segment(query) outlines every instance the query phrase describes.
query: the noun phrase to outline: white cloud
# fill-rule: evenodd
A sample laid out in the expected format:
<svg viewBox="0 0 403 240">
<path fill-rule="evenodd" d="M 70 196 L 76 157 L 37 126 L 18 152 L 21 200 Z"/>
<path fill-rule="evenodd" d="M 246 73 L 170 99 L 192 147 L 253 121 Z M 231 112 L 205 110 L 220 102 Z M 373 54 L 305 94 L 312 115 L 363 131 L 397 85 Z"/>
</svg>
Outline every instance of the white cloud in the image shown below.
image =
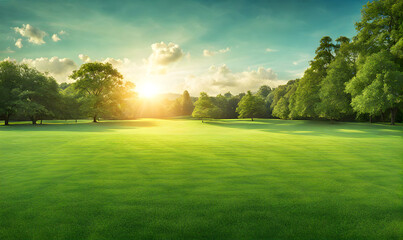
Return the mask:
<svg viewBox="0 0 403 240">
<path fill-rule="evenodd" d="M 52 36 L 52 40 L 55 42 L 57 42 L 61 40 L 57 34 L 53 34 Z"/>
<path fill-rule="evenodd" d="M 59 33 L 56 33 L 51 36 L 53 37 L 51 37 L 54 42 L 57 42 L 61 40 L 60 36 L 65 34 L 67 33 L 63 30 L 59 31 Z"/>
<path fill-rule="evenodd" d="M 18 38 L 15 44 L 16 47 L 21 48 L 23 47 L 22 40 L 20 37 L 19 40 Z"/>
<path fill-rule="evenodd" d="M 85 63 L 87 63 L 91 61 L 90 57 L 88 55 L 80 54 L 77 56 Z"/>
<path fill-rule="evenodd" d="M 63 58 L 54 57 L 50 58 L 45 58 L 27 59 L 23 59 L 21 62 L 33 67 L 42 72 L 47 72 L 52 76 L 59 82 L 72 81 L 68 79 L 68 76 L 71 75 L 72 71 L 77 69 L 78 67 L 76 63 L 72 60 L 67 58 Z"/>
<path fill-rule="evenodd" d="M 124 60 L 120 59 L 111 58 L 107 58 L 101 61 L 101 62 L 105 63 L 109 63 L 113 65 L 114 67 L 118 68 L 124 65 L 127 65 L 131 63 L 131 61 L 127 58 L 122 59 Z"/>
<path fill-rule="evenodd" d="M 214 55 L 218 54 L 222 54 L 230 51 L 230 49 L 228 46 L 227 48 L 218 50 L 219 51 L 215 51 L 207 50 L 208 49 L 203 50 L 203 56 L 208 57 L 214 56 Z"/>
<path fill-rule="evenodd" d="M 171 42 L 168 44 L 161 42 L 159 43 L 155 43 L 151 45 L 152 53 L 147 60 L 143 61 L 148 65 L 148 71 L 152 73 L 164 74 L 167 70 L 167 66 L 180 60 L 184 56 L 184 52 L 182 50 L 179 45 Z"/>
<path fill-rule="evenodd" d="M 15 32 L 20 34 L 22 36 L 28 38 L 28 41 L 35 44 L 40 45 L 45 43 L 45 41 L 43 39 L 47 34 L 43 31 L 37 28 L 36 28 L 29 24 L 23 24 L 22 28 L 16 27 L 14 27 Z"/>
<path fill-rule="evenodd" d="M 273 49 L 269 48 L 266 48 L 265 51 L 268 52 L 277 52 L 278 50 Z"/>
<path fill-rule="evenodd" d="M 279 80 L 277 74 L 270 68 L 259 67 L 255 70 L 250 70 L 239 72 L 232 72 L 225 64 L 219 67 L 213 66 L 210 67 L 208 72 L 199 76 L 189 75 L 186 79 L 183 87 L 190 90 L 193 94 L 197 94 L 201 91 L 205 91 L 211 94 L 223 93 L 229 91 L 235 94 L 248 91 L 248 90 L 255 91 L 262 85 L 267 85 L 274 87 L 285 83 L 285 81 Z"/>
</svg>

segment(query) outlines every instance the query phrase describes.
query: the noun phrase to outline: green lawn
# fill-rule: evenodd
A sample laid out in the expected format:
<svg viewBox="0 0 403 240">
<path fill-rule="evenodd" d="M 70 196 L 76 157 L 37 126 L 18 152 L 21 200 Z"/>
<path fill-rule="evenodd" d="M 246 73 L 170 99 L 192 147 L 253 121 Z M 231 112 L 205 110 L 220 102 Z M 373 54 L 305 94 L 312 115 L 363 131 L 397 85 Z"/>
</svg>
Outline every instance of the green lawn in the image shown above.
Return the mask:
<svg viewBox="0 0 403 240">
<path fill-rule="evenodd" d="M 335 123 L 307 121 L 260 120 L 220 120 L 205 122 L 184 119 L 168 120 L 143 119 L 132 121 L 114 121 L 97 123 L 51 122 L 41 126 L 17 125 L 0 127 L 0 239 L 40 240 L 49 239 L 77 240 L 82 239 L 324 239 L 377 239 L 401 239 L 403 232 L 403 127 L 362 123 Z"/>
</svg>

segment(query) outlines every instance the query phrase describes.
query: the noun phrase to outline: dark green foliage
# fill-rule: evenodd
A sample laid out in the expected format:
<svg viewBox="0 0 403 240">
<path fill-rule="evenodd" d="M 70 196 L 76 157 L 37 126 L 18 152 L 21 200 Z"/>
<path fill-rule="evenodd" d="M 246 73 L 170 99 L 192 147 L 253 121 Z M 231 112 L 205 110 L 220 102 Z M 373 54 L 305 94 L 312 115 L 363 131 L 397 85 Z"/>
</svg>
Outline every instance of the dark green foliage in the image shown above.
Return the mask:
<svg viewBox="0 0 403 240">
<path fill-rule="evenodd" d="M 258 95 L 265 99 L 270 93 L 273 90 L 269 87 L 271 86 L 264 85 L 260 87 L 257 93 L 257 95 Z"/>
<path fill-rule="evenodd" d="M 399 71 L 400 67 L 393 61 L 393 56 L 389 53 L 385 51 L 381 51 L 381 52 L 373 54 L 367 58 L 364 64 L 360 67 L 356 76 L 347 84 L 346 89 L 352 96 L 352 105 L 355 111 L 359 113 L 366 113 L 372 116 L 378 115 L 387 110 L 391 109 L 391 123 L 394 124 L 397 108 L 400 107 L 403 102 L 403 73 Z"/>
<path fill-rule="evenodd" d="M 251 118 L 252 122 L 254 118 L 255 118 L 264 116 L 265 112 L 265 104 L 264 100 L 261 96 L 257 95 L 253 95 L 249 90 L 246 95 L 242 97 L 241 101 L 238 104 L 238 106 L 236 110 L 239 115 L 238 117 L 241 118 Z"/>
<path fill-rule="evenodd" d="M 22 64 L 18 64 L 12 61 L 2 61 L 0 64 L 0 112 L 4 117 L 6 126 L 8 123 L 10 116 L 17 113 L 29 118 L 33 124 L 36 124 L 37 120 L 41 120 L 54 117 L 60 104 L 60 95 L 58 85 L 54 79 L 34 69 Z"/>
<path fill-rule="evenodd" d="M 338 120 L 352 114 L 352 109 L 350 105 L 351 101 L 351 95 L 345 92 L 345 83 L 349 81 L 354 76 L 355 70 L 355 66 L 354 61 L 351 60 L 351 52 L 349 49 L 349 39 L 340 37 L 337 41 L 341 42 L 341 49 L 337 53 L 335 60 L 331 62 L 327 71 L 327 75 L 321 83 L 319 93 L 320 101 L 316 107 L 316 111 L 321 118 L 325 118 L 333 120 Z"/>
<path fill-rule="evenodd" d="M 294 95 L 298 85 L 296 80 L 291 80 L 287 82 L 287 85 L 279 86 L 280 87 L 276 88 L 272 105 L 273 105 L 272 114 L 275 118 L 276 117 L 283 119 L 287 119 L 291 118 L 290 113 L 290 98 Z"/>
<path fill-rule="evenodd" d="M 200 92 L 200 96 L 194 105 L 195 107 L 192 114 L 193 117 L 198 118 L 203 120 L 205 118 L 218 118 L 221 114 L 221 112 L 219 108 L 215 105 L 210 97 L 204 92 Z"/>
<path fill-rule="evenodd" d="M 297 89 L 295 93 L 295 103 L 291 111 L 291 115 L 294 116 L 313 118 L 317 117 L 317 114 L 315 110 L 316 105 L 320 102 L 319 91 L 322 81 L 327 75 L 326 71 L 329 65 L 334 58 L 335 45 L 332 43 L 332 39 L 327 36 L 321 39 L 319 47 L 315 51 L 316 55 L 313 61 L 311 61 L 310 66 L 305 72 L 303 77 L 301 79 Z"/>
<path fill-rule="evenodd" d="M 220 94 L 213 98 L 212 97 L 213 103 L 213 104 L 219 108 L 220 109 L 219 114 L 217 117 L 222 119 L 229 118 L 230 104 L 229 106 L 228 100 L 226 97 Z"/>
<path fill-rule="evenodd" d="M 236 111 L 238 104 L 244 95 L 244 93 L 241 93 L 235 96 L 231 96 L 228 100 L 228 110 L 227 114 L 228 118 L 236 118 L 238 117 L 238 113 Z"/>
<path fill-rule="evenodd" d="M 321 39 L 320 44 L 316 51 L 316 56 L 298 83 L 295 93 L 284 86 L 280 86 L 267 97 L 266 102 L 270 103 L 273 116 L 283 118 L 324 118 L 334 120 L 350 118 L 354 112 L 358 114 L 357 118 L 361 119 L 363 115 L 369 115 L 371 119 L 377 118 L 383 121 L 387 118 L 386 112 L 390 112 L 391 124 L 394 124 L 396 118 L 403 107 L 402 99 L 403 93 L 402 65 L 403 49 L 403 5 L 402 1 L 384 0 L 370 2 L 363 8 L 361 21 L 356 24 L 358 32 L 351 43 L 349 39 L 343 36 L 336 39 L 336 44 L 333 44 L 331 38 L 326 36 Z"/>
<path fill-rule="evenodd" d="M 80 69 L 73 72 L 73 73 L 70 77 L 75 80 L 74 87 L 83 97 L 83 106 L 87 114 L 92 117 L 94 122 L 96 122 L 98 117 L 103 116 L 117 116 L 121 114 L 121 110 L 125 103 L 125 99 L 129 98 L 133 94 L 131 91 L 135 86 L 130 82 L 123 82 L 123 76 L 109 63 L 92 62 L 94 63 L 88 63 L 81 65 Z"/>
<path fill-rule="evenodd" d="M 5 120 L 5 125 L 8 125 L 9 117 L 16 113 L 21 97 L 20 95 L 23 90 L 22 87 L 23 82 L 22 73 L 22 66 L 17 64 L 16 62 L 8 61 L 2 61 L 0 64 L 0 114 Z"/>
<path fill-rule="evenodd" d="M 192 100 L 187 90 L 185 90 L 182 95 L 170 104 L 169 108 L 169 112 L 173 114 L 175 116 L 187 116 L 192 114 L 194 107 Z"/>
<path fill-rule="evenodd" d="M 403 2 L 398 0 L 380 0 L 376 1 L 368 2 L 363 8 L 361 12 L 361 21 L 355 24 L 358 32 L 357 36 L 355 38 L 355 44 L 359 52 L 363 57 L 385 50 L 392 53 L 402 61 L 403 29 Z"/>
<path fill-rule="evenodd" d="M 185 90 L 182 95 L 181 102 L 182 107 L 182 111 L 183 115 L 191 115 L 193 111 L 194 107 L 194 106 L 188 91 L 186 90 Z"/>
<path fill-rule="evenodd" d="M 73 84 L 69 83 L 64 82 L 59 84 L 59 88 L 62 90 L 64 90 L 72 85 Z"/>
<path fill-rule="evenodd" d="M 230 98 L 234 95 L 231 94 L 231 92 L 228 92 L 224 94 L 224 97 L 229 98 Z"/>
<path fill-rule="evenodd" d="M 85 110 L 82 105 L 84 105 L 82 101 L 85 101 L 85 97 L 77 91 L 76 90 L 72 84 L 68 84 L 68 87 L 66 88 L 62 91 L 61 100 L 62 104 L 61 105 L 62 107 L 59 112 L 59 118 L 67 120 L 68 119 L 73 119 L 78 120 L 76 119 L 86 118 L 86 114 Z"/>
</svg>

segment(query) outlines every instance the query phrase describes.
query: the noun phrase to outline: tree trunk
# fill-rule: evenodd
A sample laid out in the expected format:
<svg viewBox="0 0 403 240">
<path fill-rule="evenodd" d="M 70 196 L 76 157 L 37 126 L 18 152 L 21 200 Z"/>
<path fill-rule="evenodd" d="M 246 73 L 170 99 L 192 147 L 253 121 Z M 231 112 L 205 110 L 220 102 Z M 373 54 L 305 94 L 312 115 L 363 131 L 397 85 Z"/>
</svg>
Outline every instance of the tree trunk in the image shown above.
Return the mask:
<svg viewBox="0 0 403 240">
<path fill-rule="evenodd" d="M 202 123 L 204 123 L 203 119 L 202 118 Z"/>
<path fill-rule="evenodd" d="M 38 120 L 32 119 L 32 124 L 35 125 L 36 125 L 36 121 Z"/>
<path fill-rule="evenodd" d="M 97 118 L 96 114 L 93 118 L 93 122 L 96 123 L 97 122 Z"/>
<path fill-rule="evenodd" d="M 396 107 L 392 108 L 391 109 L 391 125 L 395 125 L 395 121 L 396 117 L 397 109 Z"/>
<path fill-rule="evenodd" d="M 6 113 L 5 118 L 5 125 L 9 125 L 9 115 L 10 114 Z"/>
<path fill-rule="evenodd" d="M 251 121 L 254 121 L 252 116 Z"/>
<path fill-rule="evenodd" d="M 40 121 L 40 125 L 42 125 L 42 118 Z"/>
<path fill-rule="evenodd" d="M 76 118 L 75 123 L 77 123 L 77 119 Z"/>
<path fill-rule="evenodd" d="M 372 117 L 372 115 L 370 115 L 369 118 L 370 123 L 372 123 L 373 122 Z"/>
</svg>

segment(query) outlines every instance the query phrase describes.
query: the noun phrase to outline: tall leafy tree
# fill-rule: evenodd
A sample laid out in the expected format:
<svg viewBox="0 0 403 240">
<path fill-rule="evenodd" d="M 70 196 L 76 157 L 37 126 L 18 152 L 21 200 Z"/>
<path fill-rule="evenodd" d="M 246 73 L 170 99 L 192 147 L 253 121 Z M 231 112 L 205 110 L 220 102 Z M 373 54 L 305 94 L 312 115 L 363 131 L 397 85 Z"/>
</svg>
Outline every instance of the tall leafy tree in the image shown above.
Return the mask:
<svg viewBox="0 0 403 240">
<path fill-rule="evenodd" d="M 191 97 L 187 90 L 185 90 L 181 96 L 173 101 L 170 105 L 169 108 L 169 112 L 176 116 L 187 116 L 192 114 L 194 107 Z"/>
<path fill-rule="evenodd" d="M 59 86 L 54 78 L 46 75 L 33 68 L 29 68 L 26 66 L 24 66 L 23 79 L 24 77 L 24 83 L 23 87 L 24 91 L 22 94 L 23 96 L 23 100 L 21 103 L 24 110 L 24 114 L 28 116 L 34 125 L 38 120 L 42 120 L 46 118 L 53 118 L 57 112 L 59 107 L 57 106 L 60 104 L 61 96 L 59 90 Z"/>
<path fill-rule="evenodd" d="M 351 99 L 351 95 L 345 92 L 345 83 L 349 81 L 355 74 L 355 67 L 354 58 L 350 49 L 349 38 L 341 37 L 335 41 L 339 43 L 335 60 L 331 62 L 327 71 L 327 75 L 321 83 L 319 93 L 320 101 L 316 107 L 316 111 L 320 117 L 335 120 L 340 119 L 352 113 L 352 109 L 350 105 Z"/>
<path fill-rule="evenodd" d="M 224 97 L 229 98 L 230 98 L 234 95 L 231 94 L 231 92 L 228 92 L 224 94 Z"/>
<path fill-rule="evenodd" d="M 326 76 L 326 71 L 332 61 L 333 61 L 334 57 L 335 46 L 332 42 L 331 38 L 325 35 L 320 41 L 320 46 L 315 50 L 316 55 L 313 61 L 311 61 L 310 66 L 305 72 L 298 85 L 296 92 L 295 100 L 295 104 L 291 110 L 293 116 L 296 116 L 313 118 L 317 116 L 315 109 L 316 105 L 320 102 L 319 91 L 321 82 Z"/>
<path fill-rule="evenodd" d="M 281 86 L 275 90 L 279 91 L 276 95 L 276 101 L 273 105 L 272 115 L 276 117 L 278 117 L 282 119 L 286 119 L 291 118 L 290 111 L 290 98 L 294 95 L 297 88 L 297 81 L 295 80 L 289 80 L 286 85 Z"/>
<path fill-rule="evenodd" d="M 254 118 L 263 116 L 265 113 L 265 104 L 264 99 L 260 96 L 253 95 L 249 90 L 246 95 L 241 99 L 236 110 L 239 114 L 238 118 L 249 118 L 253 121 Z"/>
<path fill-rule="evenodd" d="M 194 107 L 194 106 L 189 93 L 187 90 L 185 90 L 182 95 L 181 98 L 181 103 L 182 111 L 183 115 L 191 115 L 193 111 Z"/>
<path fill-rule="evenodd" d="M 32 68 L 31 68 L 24 64 L 19 64 L 12 61 L 4 61 L 0 63 L 0 110 L 3 114 L 5 119 L 5 123 L 7 126 L 10 116 L 17 113 L 27 117 L 31 120 L 33 124 L 36 124 L 37 120 L 41 120 L 47 117 L 54 117 L 60 103 L 60 99 L 59 86 L 53 78 Z"/>
<path fill-rule="evenodd" d="M 214 99 L 213 97 L 213 102 L 215 106 L 217 106 L 220 110 L 220 116 L 219 114 L 218 118 L 228 118 L 229 114 L 230 114 L 229 110 L 229 106 L 228 99 L 224 96 L 222 94 L 218 94 Z"/>
<path fill-rule="evenodd" d="M 83 105 L 81 101 L 83 98 L 83 96 L 75 90 L 73 85 L 69 84 L 68 85 L 60 84 L 58 87 L 62 89 L 61 96 L 61 101 L 62 103 L 60 108 L 59 109 L 59 117 L 66 120 L 69 119 L 75 119 L 77 122 L 77 119 L 83 118 L 87 115 L 83 112 L 82 104 Z"/>
<path fill-rule="evenodd" d="M 220 115 L 220 109 L 215 105 L 214 104 L 211 98 L 204 92 L 200 92 L 200 96 L 196 102 L 194 103 L 195 107 L 192 114 L 193 117 L 201 119 L 203 123 L 203 119 L 208 118 L 215 118 Z"/>
<path fill-rule="evenodd" d="M 102 115 L 114 114 L 118 114 L 124 104 L 125 99 L 132 94 L 131 89 L 135 87 L 132 83 L 123 81 L 123 77 L 110 63 L 92 62 L 81 65 L 80 69 L 73 72 L 73 74 L 69 77 L 75 80 L 74 87 L 84 96 L 85 100 L 86 112 L 93 118 L 93 122 L 97 122 L 97 118 Z"/>
<path fill-rule="evenodd" d="M 351 104 L 355 111 L 359 113 L 365 113 L 371 116 L 375 116 L 389 109 L 391 112 L 391 124 L 394 124 L 397 110 L 403 103 L 403 74 L 398 64 L 393 61 L 393 56 L 386 51 L 381 51 L 380 53 L 375 53 L 368 57 L 363 65 L 359 69 L 356 76 L 346 84 L 346 91 L 352 95 L 352 100 Z"/>
<path fill-rule="evenodd" d="M 0 116 L 3 116 L 5 121 L 5 125 L 9 124 L 10 115 L 11 116 L 16 113 L 21 99 L 20 95 L 22 91 L 22 77 L 21 72 L 22 70 L 20 65 L 13 61 L 1 61 L 0 64 Z"/>
<path fill-rule="evenodd" d="M 402 25 L 403 17 L 403 2 L 395 0 L 379 0 L 377 1 L 368 2 L 363 8 L 361 12 L 361 21 L 356 23 L 356 28 L 358 32 L 357 36 L 355 38 L 355 43 L 362 57 L 365 57 L 383 50 L 390 52 L 401 61 L 402 60 L 403 42 L 403 23 Z"/>
<path fill-rule="evenodd" d="M 273 90 L 269 87 L 271 86 L 263 85 L 259 88 L 259 89 L 257 93 L 257 95 L 259 95 L 263 98 L 265 99 L 270 93 Z"/>
<path fill-rule="evenodd" d="M 243 92 L 242 94 L 234 95 L 236 96 L 231 96 L 228 100 L 228 118 L 236 118 L 238 117 L 238 113 L 236 111 L 238 104 L 242 98 L 244 94 Z"/>
<path fill-rule="evenodd" d="M 403 70 L 402 66 L 403 62 L 403 2 L 391 0 L 378 0 L 369 2 L 363 7 L 360 22 L 356 23 L 357 35 L 354 39 L 354 46 L 358 54 L 358 59 L 357 63 L 358 69 L 357 76 L 350 80 L 347 86 L 346 91 L 351 94 L 353 98 L 351 104 L 357 113 L 366 113 L 372 116 L 381 115 L 385 110 L 390 110 L 391 116 L 391 123 L 394 124 L 395 119 L 399 106 L 401 106 L 402 85 L 401 74 Z"/>
</svg>

